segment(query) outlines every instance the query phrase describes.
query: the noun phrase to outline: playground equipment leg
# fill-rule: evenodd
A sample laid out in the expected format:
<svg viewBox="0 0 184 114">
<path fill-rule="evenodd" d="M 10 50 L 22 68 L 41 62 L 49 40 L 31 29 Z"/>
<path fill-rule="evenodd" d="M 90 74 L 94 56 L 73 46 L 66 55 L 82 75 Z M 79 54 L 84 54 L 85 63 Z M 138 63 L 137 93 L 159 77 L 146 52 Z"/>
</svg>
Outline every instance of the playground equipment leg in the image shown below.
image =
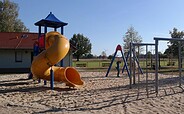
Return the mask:
<svg viewBox="0 0 184 114">
<path fill-rule="evenodd" d="M 31 73 L 29 73 L 28 78 L 28 79 L 32 79 L 33 78 L 33 74 Z"/>
<path fill-rule="evenodd" d="M 46 79 L 45 81 L 44 79 L 44 85 L 48 84 L 47 83 Z"/>
<path fill-rule="evenodd" d="M 182 74 L 182 58 L 183 56 L 181 54 L 181 40 L 179 43 L 178 53 L 179 51 L 179 62 L 178 66 L 179 70 L 179 87 L 181 87 L 181 83 L 182 77 L 181 78 Z M 181 55 L 181 56 L 180 57 L 180 55 Z"/>
<path fill-rule="evenodd" d="M 38 83 L 41 83 L 41 79 L 38 79 Z"/>
<path fill-rule="evenodd" d="M 128 61 L 128 59 L 130 51 L 128 51 L 126 58 L 125 56 L 125 61 Z M 123 73 L 126 66 L 125 63 L 122 69 L 122 73 Z"/>
<path fill-rule="evenodd" d="M 158 40 L 155 40 L 155 91 L 158 95 Z"/>
<path fill-rule="evenodd" d="M 116 51 L 112 59 L 109 67 L 105 77 L 107 77 L 109 73 L 112 66 L 114 60 L 117 53 L 117 51 Z"/>
<path fill-rule="evenodd" d="M 52 69 L 52 68 L 51 66 L 50 75 L 50 85 L 52 91 L 54 88 L 54 73 Z"/>
</svg>

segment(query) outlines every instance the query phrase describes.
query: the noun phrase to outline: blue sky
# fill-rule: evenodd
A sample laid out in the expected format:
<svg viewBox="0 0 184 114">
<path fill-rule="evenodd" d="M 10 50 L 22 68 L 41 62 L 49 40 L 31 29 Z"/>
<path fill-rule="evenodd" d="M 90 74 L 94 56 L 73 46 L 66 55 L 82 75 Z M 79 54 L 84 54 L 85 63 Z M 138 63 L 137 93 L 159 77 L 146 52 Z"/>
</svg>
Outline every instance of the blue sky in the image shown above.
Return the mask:
<svg viewBox="0 0 184 114">
<path fill-rule="evenodd" d="M 19 17 L 30 30 L 30 32 L 37 32 L 38 28 L 33 24 L 36 22 L 44 18 L 51 12 L 59 19 L 64 22 L 67 22 L 68 24 L 65 28 L 64 34 L 69 40 L 73 35 L 75 33 L 80 33 L 89 38 L 92 44 L 92 54 L 96 55 L 100 55 L 102 51 L 106 51 L 107 55 L 114 53 L 115 49 L 118 44 L 124 44 L 122 39 L 126 32 L 129 27 L 133 26 L 135 29 L 143 39 L 143 42 L 154 42 L 153 37 L 170 37 L 169 32 L 171 30 L 175 27 L 182 32 L 184 29 L 184 10 L 183 3 L 184 5 L 184 0 L 11 0 L 19 5 Z M 160 42 L 159 50 L 163 51 L 165 47 Z M 164 43 L 166 47 L 166 43 Z"/>
</svg>

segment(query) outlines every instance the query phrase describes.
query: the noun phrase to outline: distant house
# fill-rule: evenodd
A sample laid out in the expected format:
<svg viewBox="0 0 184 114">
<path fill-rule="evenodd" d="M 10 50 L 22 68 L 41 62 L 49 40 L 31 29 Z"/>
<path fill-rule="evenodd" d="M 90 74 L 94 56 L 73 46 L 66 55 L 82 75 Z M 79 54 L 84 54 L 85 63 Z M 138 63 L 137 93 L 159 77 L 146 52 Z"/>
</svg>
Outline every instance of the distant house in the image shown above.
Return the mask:
<svg viewBox="0 0 184 114">
<path fill-rule="evenodd" d="M 33 46 L 38 37 L 38 33 L 20 32 L 0 32 L 0 73 L 4 73 L 21 72 L 30 72 L 30 69 L 31 63 L 33 59 Z M 68 54 L 63 60 L 63 66 L 72 66 L 72 50 L 70 50 Z"/>
</svg>

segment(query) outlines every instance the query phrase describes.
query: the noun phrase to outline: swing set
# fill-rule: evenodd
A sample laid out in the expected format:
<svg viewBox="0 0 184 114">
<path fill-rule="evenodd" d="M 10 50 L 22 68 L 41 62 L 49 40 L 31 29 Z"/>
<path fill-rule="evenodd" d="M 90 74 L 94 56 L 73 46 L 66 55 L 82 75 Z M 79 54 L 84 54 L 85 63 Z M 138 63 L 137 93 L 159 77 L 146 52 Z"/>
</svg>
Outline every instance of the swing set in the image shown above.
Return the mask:
<svg viewBox="0 0 184 114">
<path fill-rule="evenodd" d="M 125 58 L 125 56 L 122 49 L 120 45 L 117 46 L 113 57 L 111 61 L 110 65 L 107 71 L 106 76 L 107 77 L 111 69 L 113 63 L 115 59 L 117 52 L 120 51 L 122 56 L 121 56 L 123 60 L 124 64 L 122 68 L 122 73 L 126 70 L 128 76 L 130 81 L 129 82 L 129 87 L 132 88 L 132 81 L 134 85 L 136 81 L 135 70 L 135 64 L 137 65 L 138 69 L 138 85 L 139 87 L 139 83 L 145 84 L 146 86 L 147 95 L 149 93 L 149 89 L 154 87 L 154 91 L 158 94 L 159 86 L 160 86 L 159 84 L 158 71 L 160 67 L 160 61 L 158 49 L 159 41 L 177 41 L 178 43 L 178 73 L 177 80 L 179 87 L 182 87 L 184 82 L 183 77 L 184 55 L 183 53 L 184 47 L 184 40 L 179 38 L 162 38 L 154 37 L 155 43 L 130 43 L 130 48 L 126 56 Z M 143 57 L 147 57 L 143 59 L 146 63 L 146 70 L 143 72 L 142 68 L 140 66 L 139 57 L 139 55 L 137 59 L 136 53 L 137 50 L 139 54 L 139 45 L 140 46 L 145 46 L 146 50 L 145 56 Z M 152 64 L 151 68 L 154 68 L 152 73 L 148 72 L 148 67 L 150 63 L 148 63 L 149 59 L 148 54 L 148 46 L 154 46 L 155 48 L 155 52 L 154 54 L 151 52 L 151 58 L 150 58 L 152 62 L 155 61 Z M 145 83 L 140 80 L 139 74 L 144 74 L 146 75 L 142 75 L 143 77 L 146 76 Z M 151 76 L 152 76 L 153 73 L 154 75 L 155 76 L 151 78 L 150 76 L 148 80 L 148 75 Z M 129 64 L 126 62 L 129 61 Z M 138 48 L 134 48 L 137 46 Z M 154 57 L 155 58 L 152 58 L 153 55 Z M 116 68 L 118 68 L 117 66 Z"/>
<path fill-rule="evenodd" d="M 141 46 L 146 46 L 146 50 L 149 45 L 152 46 L 156 44 L 148 43 L 130 43 L 130 49 L 129 49 L 127 54 L 125 58 L 125 56 L 121 46 L 119 45 L 117 45 L 115 52 L 110 64 L 105 77 L 107 77 L 112 67 L 112 65 L 116 57 L 118 51 L 120 51 L 122 56 L 121 57 L 123 60 L 124 64 L 122 68 L 122 73 L 124 73 L 125 69 L 130 80 L 129 84 L 131 89 L 132 85 L 132 75 L 133 77 L 133 84 L 135 84 L 135 68 L 137 65 L 139 72 L 139 73 L 143 74 L 143 71 L 141 67 L 140 68 L 140 63 L 136 55 L 136 52 L 135 47 L 138 46 L 138 47 Z M 116 68 L 119 73 L 119 65 L 117 62 L 117 66 Z M 129 68 L 128 66 L 128 62 L 126 61 L 129 61 Z M 147 49 L 146 51 L 146 56 L 147 54 Z M 118 74 L 117 77 L 119 77 L 119 74 L 117 73 Z M 139 52 L 139 47 L 138 50 Z M 147 63 L 147 60 L 146 61 Z"/>
</svg>

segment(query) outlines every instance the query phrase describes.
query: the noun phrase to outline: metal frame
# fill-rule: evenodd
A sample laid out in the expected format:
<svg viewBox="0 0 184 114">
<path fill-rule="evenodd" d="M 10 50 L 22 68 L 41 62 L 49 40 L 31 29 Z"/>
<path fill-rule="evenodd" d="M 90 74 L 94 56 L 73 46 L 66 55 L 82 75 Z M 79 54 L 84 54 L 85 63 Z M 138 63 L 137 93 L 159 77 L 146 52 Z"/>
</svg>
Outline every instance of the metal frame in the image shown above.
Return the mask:
<svg viewBox="0 0 184 114">
<path fill-rule="evenodd" d="M 135 62 L 135 60 L 137 61 L 138 66 L 142 74 L 143 74 L 143 72 L 142 69 L 140 68 L 139 62 L 136 56 L 136 54 L 135 54 L 135 46 L 138 46 L 139 47 L 139 46 L 146 46 L 146 48 L 147 48 L 147 46 L 155 46 L 155 44 L 154 43 L 132 43 L 132 48 L 134 49 L 132 50 L 134 54 L 133 54 L 133 58 Z M 133 82 L 135 84 L 135 70 L 133 71 Z M 135 69 L 135 65 L 134 65 L 134 69 Z M 139 51 L 139 48 L 138 48 L 138 51 Z M 146 74 L 148 75 L 146 71 Z M 138 77 L 138 79 L 140 78 Z M 147 49 L 146 50 L 147 51 Z M 147 54 L 147 52 L 146 53 Z M 147 56 L 147 55 L 146 56 Z M 136 59 L 137 59 L 137 60 Z M 130 61 L 131 61 L 131 60 Z M 146 60 L 147 61 L 147 60 Z M 134 64 L 135 64 L 135 63 Z"/>
<path fill-rule="evenodd" d="M 179 65 L 178 63 L 179 71 L 179 85 L 181 88 L 181 83 L 182 79 L 181 75 L 182 71 L 182 68 L 181 61 L 182 63 L 181 59 L 182 61 L 181 54 L 181 42 L 184 42 L 184 39 L 178 38 L 166 38 L 154 37 L 155 43 L 155 81 L 156 79 L 155 84 L 155 88 L 156 86 L 155 90 L 158 95 L 158 84 L 159 86 L 158 77 L 158 67 L 159 69 L 158 63 L 159 65 L 158 60 L 158 49 L 159 41 L 179 41 L 179 51 L 178 49 L 179 53 L 178 52 L 179 55 Z"/>
</svg>

